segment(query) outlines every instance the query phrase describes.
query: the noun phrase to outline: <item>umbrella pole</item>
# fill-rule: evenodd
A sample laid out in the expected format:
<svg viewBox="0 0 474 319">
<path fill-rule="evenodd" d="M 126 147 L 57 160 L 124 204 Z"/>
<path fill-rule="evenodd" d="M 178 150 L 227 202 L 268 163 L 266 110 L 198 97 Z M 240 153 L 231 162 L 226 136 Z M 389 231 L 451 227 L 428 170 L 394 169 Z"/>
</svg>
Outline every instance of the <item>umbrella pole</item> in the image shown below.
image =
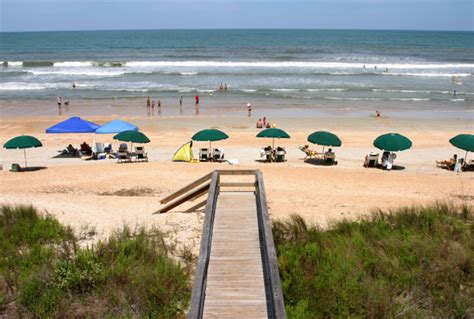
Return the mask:
<svg viewBox="0 0 474 319">
<path fill-rule="evenodd" d="M 274 140 L 275 140 L 273 137 L 272 142 L 272 152 L 271 157 L 273 162 L 273 154 L 275 149 L 274 144 Z"/>
<path fill-rule="evenodd" d="M 26 152 L 26 149 L 22 149 L 24 150 L 24 154 L 25 168 L 27 168 Z"/>
<path fill-rule="evenodd" d="M 325 146 L 323 146 L 323 150 L 322 152 L 324 155 Z"/>
<path fill-rule="evenodd" d="M 467 163 L 467 157 L 468 151 L 466 151 L 465 158 L 465 163 Z"/>
</svg>

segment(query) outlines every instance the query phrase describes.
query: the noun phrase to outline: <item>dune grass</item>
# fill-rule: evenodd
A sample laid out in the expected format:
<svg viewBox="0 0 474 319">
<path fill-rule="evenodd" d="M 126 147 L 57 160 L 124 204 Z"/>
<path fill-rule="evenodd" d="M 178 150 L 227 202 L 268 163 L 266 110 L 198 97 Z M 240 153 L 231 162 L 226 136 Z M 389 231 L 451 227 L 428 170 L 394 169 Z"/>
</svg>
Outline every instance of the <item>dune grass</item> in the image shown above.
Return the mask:
<svg viewBox="0 0 474 319">
<path fill-rule="evenodd" d="M 171 259 L 162 234 L 156 229 L 147 231 L 143 229 L 131 230 L 126 227 L 117 231 L 106 240 L 85 248 L 79 247 L 77 239 L 70 228 L 63 226 L 51 216 L 42 216 L 31 206 L 2 206 L 0 210 L 0 317 L 39 317 L 43 318 L 94 317 L 138 317 L 171 318 L 182 317 L 190 297 L 190 265 L 183 265 Z"/>
<path fill-rule="evenodd" d="M 288 318 L 355 317 L 378 318 L 410 317 L 417 318 L 470 318 L 474 316 L 474 219 L 472 207 L 436 204 L 425 207 L 410 207 L 388 212 L 376 211 L 371 217 L 358 221 L 345 221 L 337 223 L 327 231 L 309 225 L 299 216 L 295 215 L 287 220 L 275 222 L 273 230 Z"/>
</svg>

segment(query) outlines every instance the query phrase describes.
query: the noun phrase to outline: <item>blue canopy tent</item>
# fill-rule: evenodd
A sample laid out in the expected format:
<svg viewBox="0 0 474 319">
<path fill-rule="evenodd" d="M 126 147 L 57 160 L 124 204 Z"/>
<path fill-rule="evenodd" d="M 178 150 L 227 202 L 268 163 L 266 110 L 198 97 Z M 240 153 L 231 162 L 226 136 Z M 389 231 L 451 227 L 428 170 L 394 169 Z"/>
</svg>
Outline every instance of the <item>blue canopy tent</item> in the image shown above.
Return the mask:
<svg viewBox="0 0 474 319">
<path fill-rule="evenodd" d="M 99 126 L 97 124 L 84 120 L 79 117 L 72 117 L 68 119 L 50 127 L 46 129 L 46 133 L 94 133 Z"/>
<path fill-rule="evenodd" d="M 100 126 L 92 122 L 87 121 L 78 117 L 72 117 L 68 119 L 54 125 L 46 129 L 46 133 L 53 134 L 81 133 L 95 133 L 96 129 Z M 93 146 L 95 143 L 95 134 L 93 134 L 94 139 Z"/>
<path fill-rule="evenodd" d="M 121 120 L 114 120 L 112 121 L 107 123 L 97 129 L 96 129 L 95 133 L 98 134 L 110 134 L 121 133 L 121 132 L 129 130 L 138 131 L 138 127 L 134 125 Z"/>
</svg>

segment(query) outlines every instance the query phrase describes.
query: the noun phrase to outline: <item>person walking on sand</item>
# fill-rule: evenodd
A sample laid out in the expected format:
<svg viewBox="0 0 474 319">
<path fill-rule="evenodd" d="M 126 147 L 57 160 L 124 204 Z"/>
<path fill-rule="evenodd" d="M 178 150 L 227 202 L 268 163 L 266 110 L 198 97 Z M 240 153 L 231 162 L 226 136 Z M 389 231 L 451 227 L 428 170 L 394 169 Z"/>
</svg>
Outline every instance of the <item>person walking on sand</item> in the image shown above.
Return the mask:
<svg viewBox="0 0 474 319">
<path fill-rule="evenodd" d="M 151 102 L 151 115 L 154 115 L 155 103 L 155 102 L 153 99 Z"/>
<path fill-rule="evenodd" d="M 161 115 L 161 102 L 159 99 L 157 103 L 158 110 L 158 114 Z"/>
<path fill-rule="evenodd" d="M 150 108 L 151 104 L 151 100 L 150 96 L 148 96 L 146 102 L 147 108 Z"/>
<path fill-rule="evenodd" d="M 250 103 L 247 103 L 248 117 L 251 117 L 251 114 L 252 108 Z"/>
</svg>

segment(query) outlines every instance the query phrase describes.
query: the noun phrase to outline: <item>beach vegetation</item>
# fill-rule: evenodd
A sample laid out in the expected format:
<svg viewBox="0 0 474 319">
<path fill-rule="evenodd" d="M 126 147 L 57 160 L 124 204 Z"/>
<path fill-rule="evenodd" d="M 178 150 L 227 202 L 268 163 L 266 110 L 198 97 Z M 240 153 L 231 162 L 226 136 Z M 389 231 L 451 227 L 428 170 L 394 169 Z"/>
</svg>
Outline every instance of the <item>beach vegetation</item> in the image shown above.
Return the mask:
<svg viewBox="0 0 474 319">
<path fill-rule="evenodd" d="M 52 216 L 41 214 L 32 206 L 1 206 L 0 211 L 0 317 L 30 317 L 53 318 L 84 317 L 133 317 L 178 318 L 184 316 L 191 293 L 190 277 L 191 267 L 185 260 L 191 260 L 190 253 L 186 251 L 187 258 L 181 263 L 171 256 L 163 235 L 158 229 L 131 228 L 125 227 L 116 231 L 105 240 L 100 240 L 93 244 L 83 247 L 71 228 L 63 226 Z"/>
<path fill-rule="evenodd" d="M 474 316 L 474 217 L 472 207 L 439 203 L 423 207 L 406 207 L 389 211 L 376 211 L 371 215 L 356 221 L 340 221 L 325 229 L 308 224 L 301 216 L 294 215 L 290 219 L 274 221 L 273 230 L 288 318 L 306 318 L 363 317 L 368 318 L 401 317 L 468 318 Z"/>
</svg>

